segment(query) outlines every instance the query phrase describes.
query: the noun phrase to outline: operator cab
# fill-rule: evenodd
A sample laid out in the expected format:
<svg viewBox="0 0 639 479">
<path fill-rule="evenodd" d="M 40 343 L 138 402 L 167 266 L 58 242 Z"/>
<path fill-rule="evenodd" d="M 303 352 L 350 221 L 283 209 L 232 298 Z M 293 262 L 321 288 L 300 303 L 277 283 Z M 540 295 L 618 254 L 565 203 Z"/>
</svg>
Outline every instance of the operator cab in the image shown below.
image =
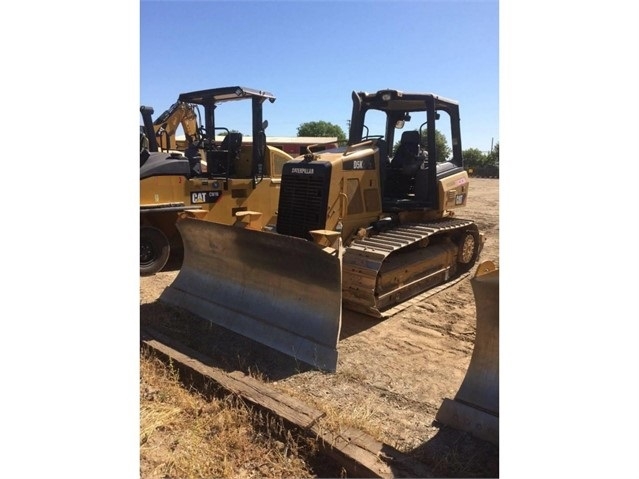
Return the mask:
<svg viewBox="0 0 639 479">
<path fill-rule="evenodd" d="M 400 210 L 437 208 L 437 183 L 440 179 L 463 171 L 462 163 L 458 103 L 432 94 L 414 94 L 393 90 L 383 90 L 376 93 L 353 92 L 353 110 L 349 135 L 349 146 L 368 139 L 375 139 L 380 153 L 380 172 L 383 210 L 389 212 Z M 384 135 L 370 135 L 365 122 L 384 129 Z M 447 146 L 445 133 L 453 145 Z M 396 133 L 400 140 L 394 144 Z M 437 128 L 446 128 L 444 133 Z"/>
<path fill-rule="evenodd" d="M 202 176 L 223 179 L 228 182 L 229 178 L 251 178 L 255 181 L 261 181 L 265 171 L 266 147 L 266 137 L 265 132 L 268 122 L 263 120 L 263 102 L 268 101 L 273 104 L 275 97 L 269 92 L 237 86 L 233 86 L 183 93 L 179 95 L 179 101 L 204 107 L 204 125 L 200 129 L 200 136 L 196 149 L 191 149 L 187 154 L 192 164 L 203 163 L 204 158 L 198 158 L 198 149 L 204 152 L 206 163 L 206 172 L 202 171 Z M 233 103 L 249 99 L 251 111 L 251 132 L 253 140 L 250 158 L 241 158 L 241 153 L 243 137 L 242 133 L 218 126 L 216 115 L 216 109 L 223 104 Z M 216 143 L 216 135 L 222 133 L 224 137 L 221 142 Z"/>
</svg>

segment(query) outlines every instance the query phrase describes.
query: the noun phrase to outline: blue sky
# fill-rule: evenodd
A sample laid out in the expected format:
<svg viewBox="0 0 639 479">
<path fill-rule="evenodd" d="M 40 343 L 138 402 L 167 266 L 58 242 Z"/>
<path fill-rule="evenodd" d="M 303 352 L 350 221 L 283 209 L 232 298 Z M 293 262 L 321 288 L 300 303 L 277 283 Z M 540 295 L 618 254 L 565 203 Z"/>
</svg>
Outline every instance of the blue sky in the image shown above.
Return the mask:
<svg viewBox="0 0 639 479">
<path fill-rule="evenodd" d="M 499 4 L 496 0 L 451 2 L 387 1 L 262 1 L 166 2 L 142 0 L 140 11 L 140 104 L 153 106 L 157 115 L 175 101 L 180 92 L 223 86 L 238 85 L 270 91 L 277 96 L 276 102 L 265 106 L 264 117 L 269 120 L 268 136 L 296 136 L 298 126 L 303 122 L 324 120 L 338 125 L 346 132 L 351 109 L 351 90 L 375 91 L 385 88 L 416 92 L 431 92 L 459 101 L 462 119 L 462 148 L 490 149 L 491 143 L 499 141 Z M 245 126 L 226 125 L 250 135 L 250 109 L 231 105 L 220 109 L 220 115 L 228 114 L 229 122 L 240 122 Z"/>
</svg>

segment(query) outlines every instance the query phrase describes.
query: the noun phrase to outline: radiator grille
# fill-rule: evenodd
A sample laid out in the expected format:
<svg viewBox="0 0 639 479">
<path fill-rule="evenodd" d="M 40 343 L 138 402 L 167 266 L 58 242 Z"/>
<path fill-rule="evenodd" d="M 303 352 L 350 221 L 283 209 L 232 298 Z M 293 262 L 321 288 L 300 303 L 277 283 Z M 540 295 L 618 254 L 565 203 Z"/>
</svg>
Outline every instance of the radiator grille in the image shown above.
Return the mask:
<svg viewBox="0 0 639 479">
<path fill-rule="evenodd" d="M 311 163 L 304 166 L 307 173 L 302 174 L 292 172 L 293 168 L 287 164 L 282 171 L 282 180 L 281 184 L 278 210 L 277 229 L 278 233 L 312 240 L 309 230 L 325 229 L 330 179 L 330 163 Z M 312 174 L 308 173 L 310 169 L 314 170 Z"/>
</svg>

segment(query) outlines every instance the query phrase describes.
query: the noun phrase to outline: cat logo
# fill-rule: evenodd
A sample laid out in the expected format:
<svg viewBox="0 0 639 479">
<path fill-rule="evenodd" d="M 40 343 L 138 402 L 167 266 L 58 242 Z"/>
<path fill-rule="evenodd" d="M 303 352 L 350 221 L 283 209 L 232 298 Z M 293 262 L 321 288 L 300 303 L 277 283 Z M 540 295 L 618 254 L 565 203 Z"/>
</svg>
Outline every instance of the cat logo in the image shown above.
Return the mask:
<svg viewBox="0 0 639 479">
<path fill-rule="evenodd" d="M 191 192 L 191 204 L 215 203 L 220 197 L 220 191 L 202 191 L 198 192 Z"/>
</svg>

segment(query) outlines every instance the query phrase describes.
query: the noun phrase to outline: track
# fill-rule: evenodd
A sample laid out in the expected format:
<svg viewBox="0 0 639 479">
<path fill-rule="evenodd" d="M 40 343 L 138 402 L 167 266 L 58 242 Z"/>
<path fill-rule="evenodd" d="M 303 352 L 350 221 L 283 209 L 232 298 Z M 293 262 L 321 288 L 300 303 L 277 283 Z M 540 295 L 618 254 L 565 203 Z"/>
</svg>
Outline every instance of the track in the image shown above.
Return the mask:
<svg viewBox="0 0 639 479">
<path fill-rule="evenodd" d="M 473 221 L 462 219 L 450 219 L 428 223 L 416 223 L 403 225 L 366 238 L 354 240 L 346 249 L 343 258 L 343 304 L 349 309 L 380 318 L 386 318 L 406 308 L 414 302 L 402 303 L 422 292 L 455 278 L 457 263 L 457 249 L 453 243 L 440 241 L 466 229 L 478 230 Z M 419 245 L 427 246 L 416 249 L 411 253 L 407 251 Z M 402 254 L 408 259 L 402 259 Z"/>
</svg>

